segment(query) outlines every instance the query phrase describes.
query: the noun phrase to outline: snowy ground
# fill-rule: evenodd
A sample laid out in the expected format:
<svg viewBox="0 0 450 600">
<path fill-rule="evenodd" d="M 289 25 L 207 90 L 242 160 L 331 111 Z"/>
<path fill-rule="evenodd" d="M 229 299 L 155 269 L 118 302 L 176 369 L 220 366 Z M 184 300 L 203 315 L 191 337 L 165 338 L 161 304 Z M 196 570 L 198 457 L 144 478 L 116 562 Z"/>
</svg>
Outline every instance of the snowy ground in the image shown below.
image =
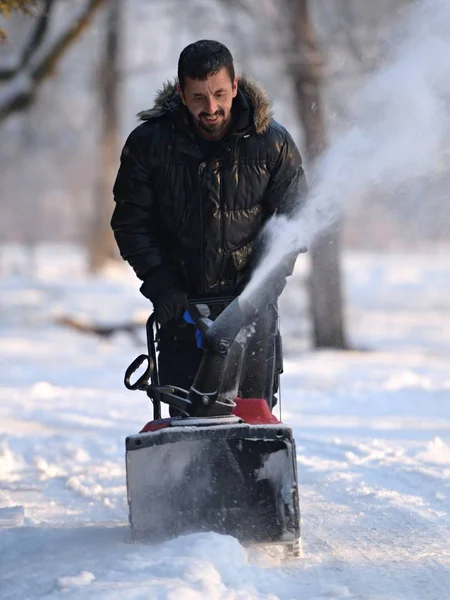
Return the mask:
<svg viewBox="0 0 450 600">
<path fill-rule="evenodd" d="M 279 600 L 328 599 L 439 600 L 450 599 L 450 259 L 443 255 L 413 256 L 349 255 L 345 261 L 349 328 L 355 352 L 305 352 L 305 320 L 294 316 L 304 306 L 304 293 L 292 281 L 283 300 L 286 361 L 283 382 L 283 420 L 293 426 L 296 435 L 302 513 L 304 558 L 295 563 L 280 564 L 277 557 L 243 548 L 235 539 L 210 533 L 183 537 L 157 546 L 130 543 L 125 494 L 124 437 L 138 430 L 150 415 L 145 395 L 122 388 L 123 370 L 142 349 L 127 333 L 103 340 L 54 325 L 51 320 L 59 314 L 81 315 L 99 322 L 119 322 L 148 309 L 128 271 L 115 270 L 93 281 L 85 277 L 81 257 L 63 249 L 50 253 L 41 248 L 27 277 L 23 273 L 29 258 L 21 252 L 0 252 L 0 526 L 15 513 L 17 526 L 0 529 L 0 599 L 68 598 L 75 599 L 247 600 L 252 599 Z M 295 277 L 300 281 L 305 274 L 301 264 Z"/>
</svg>

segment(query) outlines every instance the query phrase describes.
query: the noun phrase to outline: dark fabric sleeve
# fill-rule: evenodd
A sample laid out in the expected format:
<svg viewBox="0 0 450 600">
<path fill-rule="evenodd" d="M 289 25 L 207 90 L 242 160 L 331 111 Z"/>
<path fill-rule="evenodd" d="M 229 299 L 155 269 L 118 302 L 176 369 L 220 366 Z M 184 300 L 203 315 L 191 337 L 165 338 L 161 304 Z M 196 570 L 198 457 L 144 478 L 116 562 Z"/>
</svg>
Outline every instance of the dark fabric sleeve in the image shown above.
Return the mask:
<svg viewBox="0 0 450 600">
<path fill-rule="evenodd" d="M 263 200 L 266 216 L 269 217 L 275 213 L 282 214 L 290 214 L 299 209 L 304 204 L 308 189 L 307 183 L 302 164 L 302 160 L 299 152 L 292 138 L 286 130 L 285 135 L 276 164 L 271 174 L 270 181 Z"/>
<path fill-rule="evenodd" d="M 170 264 L 159 237 L 154 194 L 150 169 L 146 163 L 140 150 L 136 133 L 132 132 L 126 142 L 121 155 L 121 163 L 113 189 L 114 199 L 116 203 L 111 222 L 112 227 L 121 255 L 132 267 L 139 278 L 144 280 L 147 273 L 159 267 Z"/>
</svg>

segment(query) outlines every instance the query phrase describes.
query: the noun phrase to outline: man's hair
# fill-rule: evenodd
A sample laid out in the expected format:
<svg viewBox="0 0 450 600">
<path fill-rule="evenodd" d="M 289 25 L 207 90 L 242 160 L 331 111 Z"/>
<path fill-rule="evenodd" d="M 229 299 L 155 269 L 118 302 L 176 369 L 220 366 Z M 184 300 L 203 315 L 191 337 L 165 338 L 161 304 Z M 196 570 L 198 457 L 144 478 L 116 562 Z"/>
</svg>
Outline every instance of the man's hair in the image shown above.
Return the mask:
<svg viewBox="0 0 450 600">
<path fill-rule="evenodd" d="M 215 74 L 223 68 L 227 68 L 231 81 L 234 81 L 235 73 L 234 69 L 233 58 L 229 50 L 224 45 L 217 41 L 209 40 L 201 40 L 187 46 L 180 54 L 178 65 L 178 78 L 180 87 L 183 89 L 187 77 L 198 80 L 206 80 L 208 76 Z"/>
</svg>

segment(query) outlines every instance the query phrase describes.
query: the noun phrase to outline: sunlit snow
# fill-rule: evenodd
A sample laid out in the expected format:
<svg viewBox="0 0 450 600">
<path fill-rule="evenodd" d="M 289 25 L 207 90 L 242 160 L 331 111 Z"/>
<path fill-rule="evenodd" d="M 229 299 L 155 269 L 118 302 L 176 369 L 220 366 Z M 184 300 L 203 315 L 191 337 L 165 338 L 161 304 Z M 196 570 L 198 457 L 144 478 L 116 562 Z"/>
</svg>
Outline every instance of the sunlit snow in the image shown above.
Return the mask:
<svg viewBox="0 0 450 600">
<path fill-rule="evenodd" d="M 68 248 L 39 247 L 33 277 L 24 274 L 27 257 L 23 248 L 1 250 L 0 311 L 0 599 L 50 598 L 129 599 L 291 600 L 356 598 L 410 600 L 446 599 L 450 588 L 450 369 L 450 260 L 447 255 L 394 255 L 346 254 L 344 258 L 348 327 L 354 350 L 347 352 L 309 351 L 304 284 L 308 258 L 302 257 L 281 301 L 286 358 L 282 387 L 282 419 L 293 427 L 296 439 L 303 534 L 303 559 L 283 564 L 279 553 L 243 547 L 236 539 L 211 533 L 194 534 L 156 545 L 131 543 L 127 519 L 124 453 L 124 437 L 137 431 L 151 417 L 146 394 L 128 392 L 122 384 L 124 369 L 145 348 L 143 327 L 138 340 L 122 332 L 105 339 L 59 326 L 53 320 L 62 313 L 98 323 L 119 323 L 141 318 L 150 309 L 128 267 L 121 265 L 94 279 L 85 274 L 83 255 Z"/>
</svg>

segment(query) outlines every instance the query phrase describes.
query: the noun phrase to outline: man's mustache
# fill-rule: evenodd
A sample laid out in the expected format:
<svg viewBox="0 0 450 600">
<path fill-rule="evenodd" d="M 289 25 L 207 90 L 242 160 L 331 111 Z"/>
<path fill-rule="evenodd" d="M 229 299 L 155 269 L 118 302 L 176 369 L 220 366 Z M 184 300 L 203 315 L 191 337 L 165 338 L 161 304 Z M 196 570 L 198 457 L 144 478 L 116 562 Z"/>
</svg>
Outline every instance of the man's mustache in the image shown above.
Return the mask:
<svg viewBox="0 0 450 600">
<path fill-rule="evenodd" d="M 206 117 L 219 116 L 223 116 L 225 111 L 219 110 L 214 113 L 213 114 L 205 112 L 201 112 L 199 115 L 199 117 Z"/>
</svg>

